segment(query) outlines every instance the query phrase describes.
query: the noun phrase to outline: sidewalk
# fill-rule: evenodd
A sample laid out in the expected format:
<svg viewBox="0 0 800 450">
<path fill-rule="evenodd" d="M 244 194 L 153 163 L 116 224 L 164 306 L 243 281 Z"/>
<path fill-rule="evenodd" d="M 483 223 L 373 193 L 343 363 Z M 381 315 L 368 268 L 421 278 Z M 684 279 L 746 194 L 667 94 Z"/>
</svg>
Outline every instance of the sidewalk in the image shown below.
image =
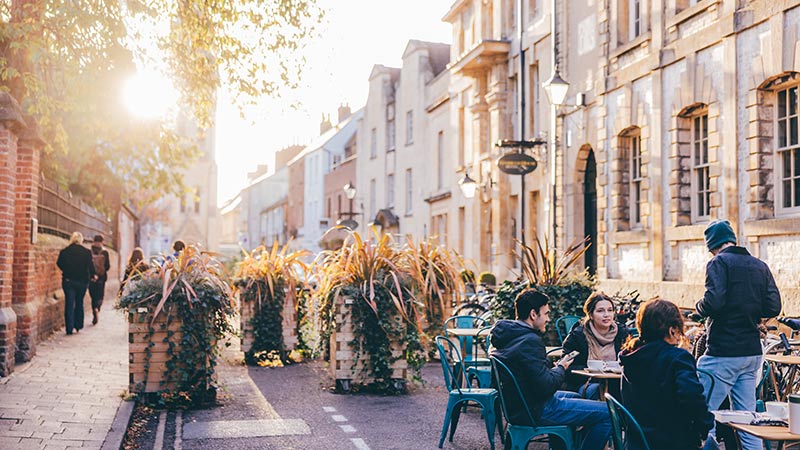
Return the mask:
<svg viewBox="0 0 800 450">
<path fill-rule="evenodd" d="M 37 353 L 31 362 L 17 366 L 11 376 L 0 379 L 0 449 L 38 449 L 101 448 L 128 387 L 127 340 L 127 323 L 123 313 L 113 308 L 116 293 L 108 288 L 99 323 L 91 326 L 91 312 L 87 314 L 85 328 L 79 333 L 67 337 L 62 329 L 37 347 Z M 87 294 L 84 302 L 90 302 Z"/>
</svg>

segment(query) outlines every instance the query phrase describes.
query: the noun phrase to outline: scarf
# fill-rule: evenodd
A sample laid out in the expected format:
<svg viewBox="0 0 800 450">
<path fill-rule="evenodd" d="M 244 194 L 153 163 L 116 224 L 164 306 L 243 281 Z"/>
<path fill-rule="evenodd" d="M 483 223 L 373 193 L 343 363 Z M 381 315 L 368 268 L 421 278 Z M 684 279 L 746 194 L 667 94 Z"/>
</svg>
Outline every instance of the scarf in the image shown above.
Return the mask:
<svg viewBox="0 0 800 450">
<path fill-rule="evenodd" d="M 586 321 L 585 335 L 588 346 L 588 359 L 608 361 L 617 361 L 617 354 L 614 343 L 618 330 L 617 324 L 613 322 L 608 331 L 604 334 L 600 334 L 595 328 L 592 321 Z"/>
</svg>

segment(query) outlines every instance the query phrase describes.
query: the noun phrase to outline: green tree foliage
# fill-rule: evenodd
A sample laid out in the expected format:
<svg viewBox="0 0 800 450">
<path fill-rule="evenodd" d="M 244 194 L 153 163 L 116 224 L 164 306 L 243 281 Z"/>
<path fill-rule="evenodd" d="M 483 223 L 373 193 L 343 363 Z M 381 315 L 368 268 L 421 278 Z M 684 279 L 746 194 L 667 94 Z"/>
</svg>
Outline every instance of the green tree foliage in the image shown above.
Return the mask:
<svg viewBox="0 0 800 450">
<path fill-rule="evenodd" d="M 180 110 L 189 112 L 202 130 L 211 125 L 217 91 L 222 88 L 242 107 L 257 103 L 263 96 L 279 97 L 281 89 L 295 87 L 304 61 L 299 51 L 312 36 L 323 14 L 314 0 L 83 0 L 79 2 L 63 0 L 0 0 L 0 87 L 13 95 L 24 111 L 35 120 L 46 143 L 41 164 L 45 174 L 97 204 L 110 192 L 146 204 L 167 192 L 177 192 L 182 184 L 181 170 L 196 157 L 195 143 L 182 141 L 169 122 L 135 120 L 119 104 L 123 83 L 141 65 L 158 68 L 170 77 L 180 96 Z"/>
</svg>

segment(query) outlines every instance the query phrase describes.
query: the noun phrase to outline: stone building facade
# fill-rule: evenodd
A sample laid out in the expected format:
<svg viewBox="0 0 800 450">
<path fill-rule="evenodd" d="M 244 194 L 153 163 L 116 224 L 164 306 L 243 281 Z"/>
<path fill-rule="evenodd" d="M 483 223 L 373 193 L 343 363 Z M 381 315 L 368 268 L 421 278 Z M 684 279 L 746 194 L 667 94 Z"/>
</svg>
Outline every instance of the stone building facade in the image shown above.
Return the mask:
<svg viewBox="0 0 800 450">
<path fill-rule="evenodd" d="M 373 223 L 383 232 L 401 235 L 411 234 L 418 239 L 433 235 L 438 236 L 442 242 L 453 245 L 448 239 L 451 190 L 456 186 L 451 180 L 451 163 L 448 159 L 452 152 L 451 128 L 449 113 L 449 72 L 445 69 L 450 57 L 450 45 L 411 40 L 404 51 L 402 67 L 398 69 L 375 64 L 369 78 L 369 92 L 363 119 L 359 128 L 356 203 L 362 209 L 364 220 L 359 222 L 362 234 L 367 231 L 367 224 Z"/>
<path fill-rule="evenodd" d="M 526 238 L 546 237 L 560 246 L 589 234 L 594 247 L 585 263 L 598 273 L 601 288 L 607 291 L 638 289 L 645 297 L 659 295 L 688 306 L 702 295 L 705 266 L 710 257 L 703 244 L 703 229 L 711 219 L 730 219 L 742 245 L 771 265 L 784 297 L 787 312 L 800 313 L 800 285 L 794 256 L 800 248 L 800 134 L 798 122 L 800 74 L 800 1 L 672 0 L 580 0 L 556 3 L 556 39 L 551 32 L 551 1 L 535 0 L 522 1 L 522 42 L 520 46 L 516 1 L 455 1 L 443 19 L 453 25 L 450 96 L 451 120 L 460 140 L 457 171 L 469 170 L 487 195 L 476 197 L 466 211 L 484 235 L 477 239 L 477 263 L 501 276 L 513 276 L 512 239 L 521 237 L 519 195 L 526 196 Z M 519 177 L 506 177 L 495 168 L 499 152 L 490 144 L 499 138 L 528 139 L 543 135 L 549 146 L 533 152 L 541 167 L 526 177 L 526 192 L 520 193 Z M 570 85 L 566 105 L 553 108 L 541 85 L 553 73 L 553 44 L 558 47 L 558 68 Z M 520 136 L 518 82 L 521 69 L 525 72 L 525 136 Z M 519 47 L 525 50 L 526 67 L 519 68 Z"/>
</svg>

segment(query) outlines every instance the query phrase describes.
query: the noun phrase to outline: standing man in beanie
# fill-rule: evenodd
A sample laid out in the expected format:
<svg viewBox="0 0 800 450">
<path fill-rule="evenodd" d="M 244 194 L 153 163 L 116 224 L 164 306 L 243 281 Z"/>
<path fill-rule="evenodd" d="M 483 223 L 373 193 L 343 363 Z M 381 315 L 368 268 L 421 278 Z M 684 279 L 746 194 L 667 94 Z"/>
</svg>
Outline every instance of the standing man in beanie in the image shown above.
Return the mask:
<svg viewBox="0 0 800 450">
<path fill-rule="evenodd" d="M 71 335 L 73 331 L 78 332 L 83 328 L 84 320 L 84 314 L 83 301 L 89 281 L 95 276 L 91 252 L 83 246 L 83 235 L 79 232 L 74 232 L 69 241 L 69 245 L 60 251 L 57 261 L 57 265 L 62 272 L 62 286 L 65 298 L 65 307 L 64 311 L 66 334 Z"/>
<path fill-rule="evenodd" d="M 731 395 L 733 409 L 755 411 L 757 378 L 763 359 L 758 325 L 761 319 L 777 316 L 782 309 L 780 295 L 769 267 L 762 261 L 754 257 L 744 248 L 736 245 L 736 237 L 728 220 L 717 220 L 710 223 L 704 232 L 706 246 L 713 256 L 706 266 L 705 295 L 696 305 L 697 312 L 707 318 L 707 346 L 705 354 L 698 359 L 697 367 L 713 374 L 716 381 L 709 397 L 711 381 L 706 377 L 701 378 L 708 401 L 709 410 L 718 410 L 724 399 Z M 761 441 L 752 435 L 741 433 L 741 439 L 744 450 L 755 450 L 763 448 Z"/>
<path fill-rule="evenodd" d="M 103 243 L 104 239 L 102 235 L 95 235 L 91 246 L 92 260 L 95 272 L 95 277 L 89 281 L 89 294 L 91 299 L 93 316 L 92 325 L 97 324 L 99 317 L 99 313 L 103 302 L 105 285 L 108 277 L 108 271 L 110 268 L 110 260 L 108 251 L 104 248 Z"/>
</svg>

